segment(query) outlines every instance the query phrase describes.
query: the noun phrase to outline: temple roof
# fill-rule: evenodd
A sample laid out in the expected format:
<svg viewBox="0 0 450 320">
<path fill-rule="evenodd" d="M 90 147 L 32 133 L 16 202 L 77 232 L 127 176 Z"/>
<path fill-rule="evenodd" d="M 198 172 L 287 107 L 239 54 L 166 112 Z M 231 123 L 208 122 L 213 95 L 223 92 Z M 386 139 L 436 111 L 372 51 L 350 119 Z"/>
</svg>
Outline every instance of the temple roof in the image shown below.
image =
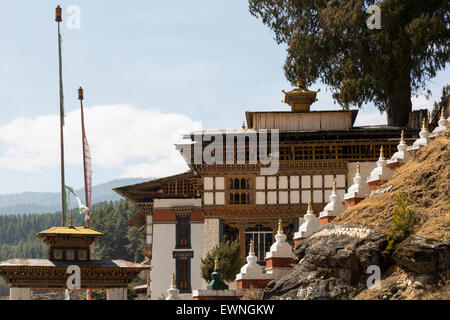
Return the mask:
<svg viewBox="0 0 450 320">
<path fill-rule="evenodd" d="M 103 234 L 99 232 L 85 227 L 52 227 L 52 228 L 39 232 L 37 235 L 38 238 L 43 238 L 48 236 L 57 235 L 70 235 L 91 236 L 100 236 Z"/>
<path fill-rule="evenodd" d="M 57 267 L 61 266 L 62 267 L 73 265 L 75 261 L 57 261 L 46 259 L 12 259 L 6 261 L 0 262 L 0 269 L 4 267 Z M 123 260 L 92 260 L 88 261 L 76 261 L 76 265 L 82 268 L 120 268 L 124 269 L 129 268 L 148 269 L 150 266 L 137 263 L 127 261 Z"/>
</svg>

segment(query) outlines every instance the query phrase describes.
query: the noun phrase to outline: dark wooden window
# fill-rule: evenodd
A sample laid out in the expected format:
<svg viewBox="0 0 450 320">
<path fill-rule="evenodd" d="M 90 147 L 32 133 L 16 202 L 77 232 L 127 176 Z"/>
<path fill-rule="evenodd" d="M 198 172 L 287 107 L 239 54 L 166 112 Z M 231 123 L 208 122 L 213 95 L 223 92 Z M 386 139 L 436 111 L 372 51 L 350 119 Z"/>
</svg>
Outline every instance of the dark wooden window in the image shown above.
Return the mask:
<svg viewBox="0 0 450 320">
<path fill-rule="evenodd" d="M 177 214 L 176 219 L 176 247 L 177 249 L 182 248 L 190 248 L 190 225 L 189 221 L 190 219 L 189 214 Z"/>
<path fill-rule="evenodd" d="M 178 252 L 174 251 L 173 256 L 176 260 L 176 277 L 177 287 L 180 291 L 180 293 L 192 293 L 191 280 L 191 260 L 193 257 L 193 252 Z"/>
</svg>

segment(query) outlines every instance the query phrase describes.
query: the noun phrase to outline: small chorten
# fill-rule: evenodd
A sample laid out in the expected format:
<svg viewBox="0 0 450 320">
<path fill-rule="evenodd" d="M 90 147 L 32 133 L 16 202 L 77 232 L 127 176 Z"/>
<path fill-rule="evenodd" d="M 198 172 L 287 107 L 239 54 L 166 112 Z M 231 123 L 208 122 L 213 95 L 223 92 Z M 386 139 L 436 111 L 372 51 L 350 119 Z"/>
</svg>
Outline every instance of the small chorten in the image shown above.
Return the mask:
<svg viewBox="0 0 450 320">
<path fill-rule="evenodd" d="M 320 225 L 323 225 L 332 222 L 332 220 L 344 211 L 345 211 L 346 208 L 343 203 L 338 201 L 338 196 L 336 192 L 336 179 L 333 179 L 333 189 L 329 198 L 330 202 L 325 206 L 324 210 L 320 213 L 319 218 L 320 216 Z"/>
<path fill-rule="evenodd" d="M 165 300 L 181 300 L 181 298 L 179 296 L 179 289 L 177 289 L 176 284 L 175 273 L 172 273 L 171 280 L 171 285 L 169 289 L 167 290 L 168 296 Z"/>
<path fill-rule="evenodd" d="M 407 151 L 415 153 L 418 150 L 423 146 L 425 146 L 428 144 L 429 140 L 429 136 L 430 134 L 427 128 L 426 123 L 426 119 L 424 118 L 423 120 L 421 132 L 420 130 L 419 135 L 419 139 L 416 140 L 413 144 L 413 145 L 407 148 Z"/>
<path fill-rule="evenodd" d="M 444 114 L 444 107 L 441 108 L 441 113 L 440 118 L 438 122 L 438 126 L 434 129 L 432 133 L 429 137 L 432 138 L 436 137 L 438 134 L 447 130 L 447 126 L 448 124 Z"/>
<path fill-rule="evenodd" d="M 265 288 L 268 283 L 273 279 L 271 275 L 265 273 L 263 267 L 257 263 L 258 258 L 255 256 L 254 243 L 251 239 L 250 244 L 249 254 L 246 258 L 247 263 L 241 268 L 240 273 L 236 275 L 236 288 L 240 290 L 244 289 L 257 288 Z"/>
<path fill-rule="evenodd" d="M 402 129 L 401 135 L 401 139 L 398 146 L 397 147 L 398 151 L 392 156 L 390 160 L 387 161 L 386 166 L 392 170 L 394 172 L 402 165 L 408 161 L 411 157 L 410 153 L 407 150 L 408 147 L 405 141 L 404 136 L 404 132 Z"/>
<path fill-rule="evenodd" d="M 299 231 L 294 234 L 294 242 L 296 248 L 300 242 L 305 239 L 309 237 L 319 229 L 320 225 L 320 220 L 314 215 L 311 204 L 311 201 L 308 202 L 308 207 L 307 212 L 303 217 L 305 221 L 302 225 L 300 225 L 298 230 Z"/>
<path fill-rule="evenodd" d="M 344 196 L 344 203 L 347 208 L 352 207 L 364 199 L 370 194 L 370 190 L 367 183 L 364 182 L 362 177 L 360 173 L 360 164 L 358 161 L 357 166 L 357 171 L 355 177 L 353 178 L 354 184 L 348 188 L 348 192 Z"/>
<path fill-rule="evenodd" d="M 214 270 L 211 274 L 212 280 L 208 283 L 207 288 L 209 290 L 226 290 L 228 289 L 228 285 L 222 280 L 222 276 L 219 270 L 219 263 L 218 258 L 216 255 Z"/>
<path fill-rule="evenodd" d="M 284 102 L 291 106 L 291 111 L 294 112 L 310 111 L 310 105 L 316 101 L 317 101 L 316 96 L 320 89 L 316 91 L 309 91 L 306 87 L 299 79 L 297 83 L 298 88 L 291 90 L 293 91 L 286 92 L 282 90 L 285 96 L 283 102 Z"/>
<path fill-rule="evenodd" d="M 377 167 L 372 170 L 367 180 L 370 191 L 374 191 L 375 190 L 380 186 L 389 180 L 393 177 L 393 171 L 386 166 L 386 161 L 384 157 L 383 146 L 381 146 L 380 151 L 380 157 L 378 161 L 377 162 Z"/>
<path fill-rule="evenodd" d="M 278 225 L 278 230 L 275 236 L 276 241 L 272 245 L 269 252 L 266 253 L 265 262 L 266 260 L 266 273 L 272 276 L 275 281 L 279 280 L 282 277 L 291 269 L 291 265 L 294 260 L 294 255 L 292 251 L 292 247 L 286 240 L 287 237 L 283 230 L 282 224 L 282 220 L 279 218 Z"/>
</svg>

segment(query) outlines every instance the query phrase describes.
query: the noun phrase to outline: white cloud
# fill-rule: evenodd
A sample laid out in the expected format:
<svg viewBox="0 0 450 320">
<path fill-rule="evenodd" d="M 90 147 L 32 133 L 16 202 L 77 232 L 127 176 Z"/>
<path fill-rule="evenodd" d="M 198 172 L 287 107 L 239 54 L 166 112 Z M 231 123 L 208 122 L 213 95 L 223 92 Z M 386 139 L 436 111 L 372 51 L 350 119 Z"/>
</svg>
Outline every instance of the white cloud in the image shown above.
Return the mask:
<svg viewBox="0 0 450 320">
<path fill-rule="evenodd" d="M 201 123 L 194 121 L 185 115 L 176 113 L 162 113 L 158 110 L 150 109 L 143 110 L 130 105 L 100 105 L 85 109 L 86 131 L 91 150 L 94 165 L 105 168 L 124 168 L 122 176 L 149 177 L 158 177 L 180 172 L 186 169 L 185 163 L 174 147 L 174 143 L 179 142 L 179 138 L 183 132 L 201 129 Z M 48 115 L 34 118 L 18 118 L 0 127 L 0 140 L 5 146 L 0 152 L 0 167 L 11 170 L 28 171 L 35 171 L 41 168 L 51 168 L 56 167 L 60 164 L 59 115 Z M 78 165 L 82 164 L 80 110 L 66 113 L 64 132 L 65 138 L 65 160 L 68 165 L 73 164 Z"/>
</svg>

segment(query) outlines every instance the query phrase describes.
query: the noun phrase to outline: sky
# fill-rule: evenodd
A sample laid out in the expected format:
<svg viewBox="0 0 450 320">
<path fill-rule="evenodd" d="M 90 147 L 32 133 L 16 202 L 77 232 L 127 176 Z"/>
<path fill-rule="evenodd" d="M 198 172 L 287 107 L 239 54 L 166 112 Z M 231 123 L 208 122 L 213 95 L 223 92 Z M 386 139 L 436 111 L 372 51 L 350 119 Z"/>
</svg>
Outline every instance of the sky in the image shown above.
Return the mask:
<svg viewBox="0 0 450 320">
<path fill-rule="evenodd" d="M 83 177 L 79 102 L 77 98 L 77 87 L 82 86 L 86 92 L 84 101 L 87 137 L 91 148 L 93 163 L 93 185 L 125 177 L 159 177 L 184 172 L 186 165 L 174 148 L 183 132 L 204 129 L 226 129 L 239 128 L 245 118 L 245 111 L 268 110 L 290 110 L 282 101 L 281 89 L 290 90 L 291 86 L 284 76 L 283 67 L 287 47 L 277 44 L 270 30 L 249 13 L 247 0 L 220 0 L 164 1 L 144 0 L 124 1 L 115 0 L 77 1 L 30 0 L 16 1 L 1 0 L 0 29 L 2 44 L 0 55 L 0 194 L 16 193 L 26 191 L 60 191 L 58 60 L 57 52 L 57 25 L 54 19 L 54 9 L 58 3 L 63 9 L 62 35 L 63 39 L 63 72 L 66 119 L 65 138 L 66 184 L 79 189 L 83 184 Z M 423 94 L 412 98 L 414 109 L 431 108 L 434 101 L 438 100 L 443 86 L 449 83 L 450 73 L 447 68 L 430 81 L 429 88 L 433 95 L 427 99 Z M 318 81 L 310 87 L 314 90 L 321 89 L 311 110 L 340 109 L 333 100 L 329 89 Z M 370 104 L 364 106 L 359 113 L 356 125 L 384 124 L 387 119 Z"/>
</svg>

